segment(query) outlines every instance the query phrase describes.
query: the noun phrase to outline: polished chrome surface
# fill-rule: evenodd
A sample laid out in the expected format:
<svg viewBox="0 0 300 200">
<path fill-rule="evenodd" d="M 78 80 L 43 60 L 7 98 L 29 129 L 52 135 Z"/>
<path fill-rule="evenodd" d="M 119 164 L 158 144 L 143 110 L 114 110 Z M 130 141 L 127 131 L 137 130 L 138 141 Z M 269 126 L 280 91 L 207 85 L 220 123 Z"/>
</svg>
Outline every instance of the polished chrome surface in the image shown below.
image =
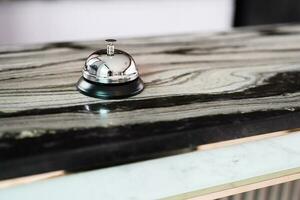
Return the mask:
<svg viewBox="0 0 300 200">
<path fill-rule="evenodd" d="M 99 50 L 90 55 L 87 59 L 85 63 L 83 70 L 83 77 L 88 80 L 94 82 L 100 83 L 111 84 L 123 83 L 134 80 L 138 77 L 138 73 L 135 62 L 131 56 L 127 53 L 123 51 L 114 48 L 114 42 L 117 41 L 113 39 L 109 39 L 105 41 L 109 42 L 106 49 Z"/>
<path fill-rule="evenodd" d="M 107 55 L 112 56 L 114 55 L 114 44 L 113 43 L 117 41 L 114 39 L 107 39 L 106 42 L 108 42 L 107 47 Z"/>
</svg>

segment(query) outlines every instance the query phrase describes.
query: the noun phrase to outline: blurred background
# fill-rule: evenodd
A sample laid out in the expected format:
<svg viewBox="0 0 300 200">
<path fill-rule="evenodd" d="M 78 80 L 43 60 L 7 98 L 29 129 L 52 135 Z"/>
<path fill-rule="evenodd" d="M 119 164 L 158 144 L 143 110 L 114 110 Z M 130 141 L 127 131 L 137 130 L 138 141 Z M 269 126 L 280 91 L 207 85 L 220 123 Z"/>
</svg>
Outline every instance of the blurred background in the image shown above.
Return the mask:
<svg viewBox="0 0 300 200">
<path fill-rule="evenodd" d="M 79 40 L 90 40 L 111 37 L 116 38 L 173 34 L 197 32 L 228 31 L 233 27 L 264 24 L 294 22 L 300 21 L 300 0 L 180 0 L 79 0 L 0 0 L 0 44 L 19 44 L 49 42 L 74 41 Z"/>
</svg>

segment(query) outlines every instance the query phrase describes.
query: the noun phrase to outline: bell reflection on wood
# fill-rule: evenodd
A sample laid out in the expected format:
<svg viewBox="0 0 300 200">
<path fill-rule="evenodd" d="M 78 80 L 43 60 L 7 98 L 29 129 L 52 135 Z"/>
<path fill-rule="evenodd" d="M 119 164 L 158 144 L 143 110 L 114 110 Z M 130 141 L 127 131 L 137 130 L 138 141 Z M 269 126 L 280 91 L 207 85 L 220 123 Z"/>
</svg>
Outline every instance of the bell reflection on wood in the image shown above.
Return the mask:
<svg viewBox="0 0 300 200">
<path fill-rule="evenodd" d="M 101 104 L 86 104 L 88 105 L 84 105 L 84 111 L 90 113 L 96 114 L 100 114 L 100 115 L 105 117 L 110 111 L 109 107 L 106 106 Z"/>
<path fill-rule="evenodd" d="M 82 76 L 79 80 L 77 84 L 77 89 L 82 93 L 88 96 L 99 98 L 107 99 L 128 97 L 135 95 L 139 93 L 143 90 L 144 86 L 143 81 L 139 78 L 139 74 L 134 60 L 129 54 L 123 51 L 114 48 L 114 43 L 117 40 L 111 39 L 107 39 L 107 48 L 99 50 L 91 54 L 87 59 L 84 67 Z"/>
</svg>

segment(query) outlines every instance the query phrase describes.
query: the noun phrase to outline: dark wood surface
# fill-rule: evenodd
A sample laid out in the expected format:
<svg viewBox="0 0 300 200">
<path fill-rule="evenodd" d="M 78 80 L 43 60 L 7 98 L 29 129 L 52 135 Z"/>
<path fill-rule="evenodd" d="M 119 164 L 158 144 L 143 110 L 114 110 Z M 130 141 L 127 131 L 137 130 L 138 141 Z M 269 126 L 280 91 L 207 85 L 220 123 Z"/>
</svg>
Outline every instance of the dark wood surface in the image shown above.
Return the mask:
<svg viewBox="0 0 300 200">
<path fill-rule="evenodd" d="M 0 47 L 0 179 L 3 179 L 62 169 L 72 171 L 109 166 L 194 150 L 198 145 L 299 127 L 300 111 L 300 26 L 271 26 L 257 28 L 236 30 L 229 32 L 210 34 L 191 34 L 171 36 L 141 38 L 120 40 L 117 48 L 124 50 L 133 55 L 146 86 L 142 93 L 134 97 L 117 100 L 101 100 L 85 96 L 76 91 L 75 84 L 80 77 L 85 58 L 94 50 L 105 47 L 102 41 L 34 45 L 24 47 L 20 46 Z"/>
</svg>

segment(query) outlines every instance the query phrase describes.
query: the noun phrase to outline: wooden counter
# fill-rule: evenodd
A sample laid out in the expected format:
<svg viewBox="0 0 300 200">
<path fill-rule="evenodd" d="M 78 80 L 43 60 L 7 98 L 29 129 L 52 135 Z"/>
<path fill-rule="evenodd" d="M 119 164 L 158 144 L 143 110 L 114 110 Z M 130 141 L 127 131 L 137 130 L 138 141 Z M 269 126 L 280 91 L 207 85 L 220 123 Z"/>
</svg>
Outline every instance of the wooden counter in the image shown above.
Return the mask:
<svg viewBox="0 0 300 200">
<path fill-rule="evenodd" d="M 134 97 L 118 100 L 101 100 L 85 96 L 76 91 L 75 85 L 80 76 L 85 58 L 94 50 L 105 47 L 102 41 L 34 45 L 24 47 L 18 46 L 0 47 L 0 179 L 4 179 L 58 170 L 74 171 L 109 166 L 194 150 L 200 145 L 299 127 L 300 113 L 300 26 L 270 26 L 212 34 L 192 34 L 119 40 L 118 48 L 133 54 L 146 87 L 142 93 Z"/>
</svg>

